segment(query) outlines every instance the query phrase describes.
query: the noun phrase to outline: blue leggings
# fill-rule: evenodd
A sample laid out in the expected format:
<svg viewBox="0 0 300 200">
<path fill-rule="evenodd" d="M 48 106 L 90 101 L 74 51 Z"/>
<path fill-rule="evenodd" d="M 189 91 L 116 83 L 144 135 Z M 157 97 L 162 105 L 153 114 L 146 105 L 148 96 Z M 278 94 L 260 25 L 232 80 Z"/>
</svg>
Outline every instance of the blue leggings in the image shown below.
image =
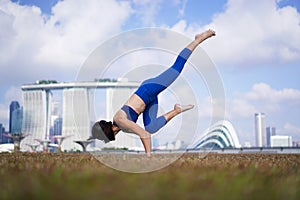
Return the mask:
<svg viewBox="0 0 300 200">
<path fill-rule="evenodd" d="M 164 116 L 157 116 L 158 110 L 158 99 L 157 97 L 159 93 L 166 89 L 169 85 L 173 83 L 182 71 L 185 64 L 192 52 L 186 48 L 181 51 L 173 65 L 165 71 L 159 75 L 153 78 L 145 80 L 142 83 L 135 93 L 137 95 L 143 100 L 146 105 L 146 107 L 143 113 L 143 121 L 145 129 L 150 133 L 155 133 L 166 124 L 166 120 Z M 137 113 L 131 108 L 127 106 L 123 106 L 122 109 L 126 112 L 129 119 L 135 122 L 137 121 L 138 117 Z"/>
</svg>

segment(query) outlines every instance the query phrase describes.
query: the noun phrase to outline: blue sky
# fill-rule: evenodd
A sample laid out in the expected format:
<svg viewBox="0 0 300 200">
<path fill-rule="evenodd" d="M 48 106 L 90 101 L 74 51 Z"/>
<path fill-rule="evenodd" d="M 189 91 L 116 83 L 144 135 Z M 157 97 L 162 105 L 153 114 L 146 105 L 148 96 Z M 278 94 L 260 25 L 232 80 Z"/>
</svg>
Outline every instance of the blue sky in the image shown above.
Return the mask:
<svg viewBox="0 0 300 200">
<path fill-rule="evenodd" d="M 292 135 L 294 140 L 300 140 L 300 65 L 300 4 L 298 0 L 215 0 L 211 1 L 197 0 L 159 0 L 155 1 L 147 0 L 107 0 L 103 1 L 91 0 L 40 1 L 36 0 L 0 0 L 0 71 L 1 75 L 0 86 L 0 122 L 8 128 L 8 109 L 10 101 L 15 100 L 21 101 L 21 93 L 20 86 L 25 83 L 30 83 L 40 79 L 55 79 L 61 81 L 73 81 L 81 65 L 91 52 L 102 43 L 113 36 L 133 29 L 147 27 L 163 27 L 180 33 L 192 39 L 194 35 L 208 28 L 212 28 L 217 31 L 217 36 L 210 41 L 202 45 L 203 48 L 215 64 L 221 75 L 226 95 L 226 118 L 232 122 L 242 143 L 249 141 L 254 145 L 254 112 L 264 112 L 267 116 L 267 125 L 276 126 L 278 134 L 285 135 Z M 198 108 L 206 108 L 203 102 Z"/>
</svg>

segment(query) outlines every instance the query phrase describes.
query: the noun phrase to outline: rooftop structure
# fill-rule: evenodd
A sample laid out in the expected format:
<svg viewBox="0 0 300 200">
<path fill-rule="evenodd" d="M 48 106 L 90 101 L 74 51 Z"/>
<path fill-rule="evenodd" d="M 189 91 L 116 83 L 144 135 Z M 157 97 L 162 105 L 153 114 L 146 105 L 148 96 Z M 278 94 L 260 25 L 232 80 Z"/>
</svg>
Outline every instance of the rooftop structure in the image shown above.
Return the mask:
<svg viewBox="0 0 300 200">
<path fill-rule="evenodd" d="M 40 84 L 25 84 L 21 87 L 23 91 L 34 90 L 59 90 L 75 88 L 95 89 L 106 88 L 137 88 L 140 84 L 137 82 L 114 81 L 98 82 L 100 81 L 97 82 L 62 82 L 58 83 Z"/>
</svg>

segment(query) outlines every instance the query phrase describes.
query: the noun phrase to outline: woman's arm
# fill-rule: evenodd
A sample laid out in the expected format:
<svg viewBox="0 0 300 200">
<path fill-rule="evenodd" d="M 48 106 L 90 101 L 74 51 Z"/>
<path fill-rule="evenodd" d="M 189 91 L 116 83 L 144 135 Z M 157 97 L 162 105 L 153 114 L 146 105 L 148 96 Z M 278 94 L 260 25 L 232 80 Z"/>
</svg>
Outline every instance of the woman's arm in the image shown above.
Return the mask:
<svg viewBox="0 0 300 200">
<path fill-rule="evenodd" d="M 126 132 L 131 132 L 136 134 L 139 135 L 140 138 L 143 144 L 147 156 L 150 156 L 151 152 L 151 134 L 145 130 L 137 124 L 131 121 L 126 118 L 122 117 L 119 117 L 114 119 L 120 128 L 122 130 Z"/>
</svg>

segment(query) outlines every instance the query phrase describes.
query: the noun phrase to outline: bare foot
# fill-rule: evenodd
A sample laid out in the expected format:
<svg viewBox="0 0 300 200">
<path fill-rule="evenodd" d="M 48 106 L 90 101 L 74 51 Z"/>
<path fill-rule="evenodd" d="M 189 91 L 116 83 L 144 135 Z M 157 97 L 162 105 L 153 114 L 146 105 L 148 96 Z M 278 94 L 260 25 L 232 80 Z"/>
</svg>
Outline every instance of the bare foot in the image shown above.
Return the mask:
<svg viewBox="0 0 300 200">
<path fill-rule="evenodd" d="M 216 31 L 214 31 L 210 29 L 204 32 L 199 34 L 198 33 L 195 37 L 195 40 L 200 43 L 205 40 L 211 37 L 216 35 L 215 32 Z"/>
<path fill-rule="evenodd" d="M 175 104 L 174 106 L 174 110 L 175 110 L 179 113 L 181 113 L 191 109 L 195 106 L 191 104 L 185 105 Z"/>
</svg>

